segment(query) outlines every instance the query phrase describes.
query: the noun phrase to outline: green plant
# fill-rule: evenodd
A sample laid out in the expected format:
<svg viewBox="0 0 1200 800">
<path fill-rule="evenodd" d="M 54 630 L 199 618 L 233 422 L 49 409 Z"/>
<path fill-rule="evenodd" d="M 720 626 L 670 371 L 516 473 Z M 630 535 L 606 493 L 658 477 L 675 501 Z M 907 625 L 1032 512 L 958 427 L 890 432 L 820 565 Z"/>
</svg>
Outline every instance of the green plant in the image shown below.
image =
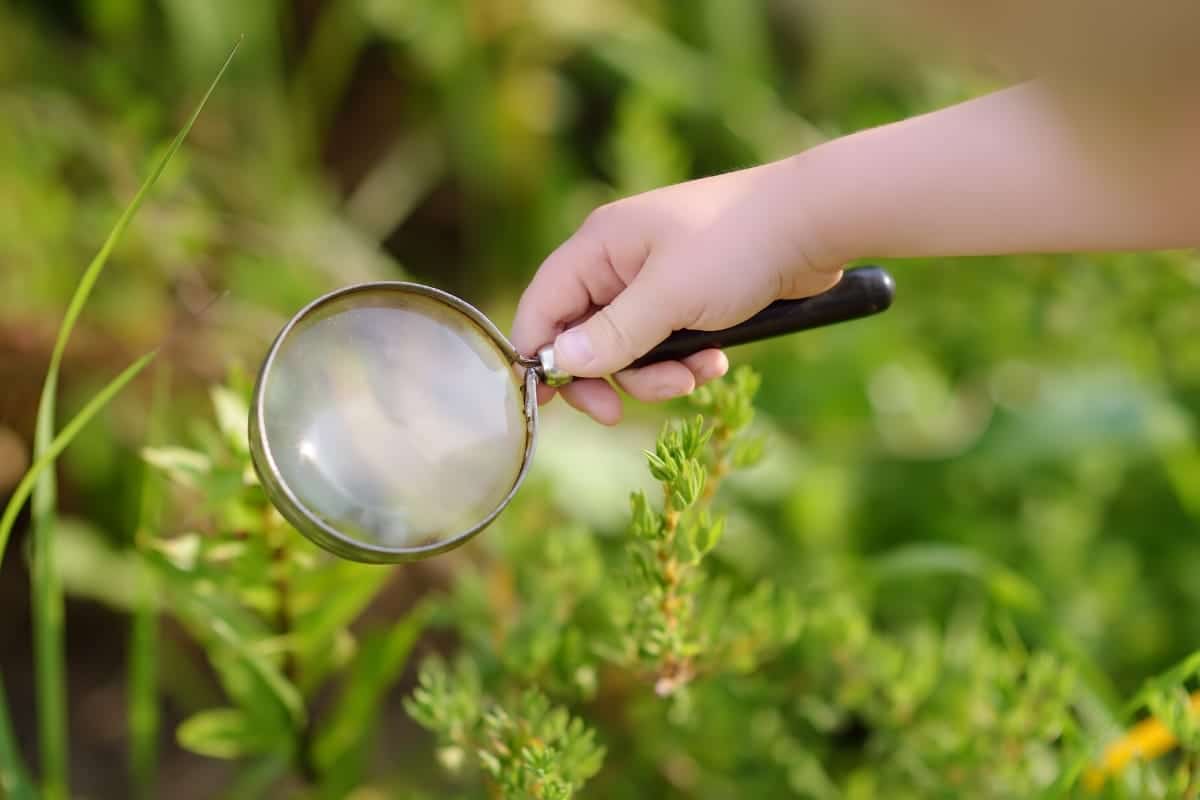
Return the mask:
<svg viewBox="0 0 1200 800">
<path fill-rule="evenodd" d="M 985 602 L 941 630 L 925 624 L 894 629 L 875 620 L 868 592 L 806 576 L 785 590 L 766 578 L 738 573 L 720 556 L 724 518 L 711 514 L 716 484 L 763 456 L 762 438 L 748 435 L 757 376 L 741 370 L 693 398 L 705 414 L 668 423 L 645 458 L 665 497 L 658 509 L 639 491 L 631 499 L 630 537 L 606 542 L 569 522 L 548 517 L 544 503 L 521 498 L 503 519 L 498 549 L 457 576 L 448 595 L 420 604 L 391 625 L 364 629 L 353 621 L 386 587 L 389 570 L 330 559 L 289 528 L 268 505 L 249 465 L 245 429 L 247 381 L 237 376 L 211 392 L 216 424 L 194 429 L 200 448 L 149 447 L 144 458 L 182 493 L 202 498 L 207 511 L 178 533 L 144 531 L 136 556 L 159 591 L 156 611 L 174 615 L 203 647 L 224 692 L 225 704 L 197 709 L 177 729 L 180 743 L 197 753 L 242 764 L 236 791 L 254 797 L 285 781 L 300 781 L 314 797 L 340 797 L 361 786 L 429 787 L 436 779 L 374 774 L 370 765 L 381 701 L 398 682 L 410 651 L 427 624 L 451 633 L 461 644 L 450 668 L 441 656 L 426 657 L 405 708 L 415 721 L 435 735 L 438 761 L 457 782 L 506 798 L 596 796 L 790 796 L 822 798 L 968 796 L 985 798 L 1085 796 L 1083 778 L 1109 798 L 1187 797 L 1197 784 L 1193 758 L 1184 758 L 1169 779 L 1130 784 L 1084 771 L 1095 758 L 1103 714 L 1069 658 L 1027 648 L 1005 615 L 992 616 Z M 1191 706 L 1182 690 L 1196 673 L 1194 657 L 1149 685 L 1135 706 L 1151 709 L 1190 753 L 1196 746 Z M 955 565 L 953 553 L 894 555 L 887 575 Z M 1113 778 L 1146 770 L 1127 759 L 1104 767 Z"/>
<path fill-rule="evenodd" d="M 505 705 L 488 701 L 482 696 L 480 679 L 468 660 L 460 660 L 452 675 L 441 660 L 432 657 L 422 665 L 418 686 L 405 708 L 418 723 L 437 734 L 440 742 L 439 760 L 449 771 L 460 772 L 467 758 L 472 756 L 502 795 L 507 799 L 567 800 L 599 770 L 605 751 L 594 743 L 594 733 L 560 707 L 553 707 L 547 697 L 535 689 L 527 689 Z"/>
<path fill-rule="evenodd" d="M 381 697 L 397 678 L 428 614 L 417 606 L 395 622 L 354 635 L 349 626 L 384 587 L 389 571 L 332 558 L 295 532 L 269 504 L 250 464 L 246 427 L 248 384 L 234 379 L 238 389 L 217 386 L 211 394 L 217 425 L 197 433 L 203 449 L 147 447 L 144 458 L 179 488 L 204 498 L 207 513 L 190 529 L 166 535 L 161 531 L 148 534 L 141 553 L 162 593 L 165 608 L 181 622 L 204 649 L 223 690 L 228 705 L 197 710 L 180 725 L 176 737 L 185 748 L 208 757 L 243 760 L 247 780 L 270 782 L 292 772 L 325 796 L 337 797 L 360 782 L 373 739 L 371 723 Z M 339 698 L 317 726 L 311 703 L 333 679 L 341 678 Z"/>
<path fill-rule="evenodd" d="M 68 746 L 63 618 L 64 598 L 58 575 L 55 542 L 56 479 L 51 468 L 59 455 L 87 423 L 151 362 L 154 352 L 142 356 L 100 390 L 56 436 L 55 421 L 60 367 L 69 338 L 94 286 L 119 241 L 149 193 L 183 143 L 235 54 L 235 46 L 191 115 L 137 191 L 79 280 L 57 334 L 39 401 L 34 444 L 35 461 L 15 489 L 0 519 L 0 561 L 3 557 L 18 512 L 32 493 L 32 575 L 35 654 L 39 708 L 39 742 L 42 752 L 42 795 L 53 800 L 69 796 L 67 753 Z M 0 703 L 0 758 L 6 790 L 19 797 L 33 793 L 13 746 L 13 737 L 4 704 Z"/>
<path fill-rule="evenodd" d="M 989 610 L 987 601 L 941 630 L 927 624 L 894 628 L 877 621 L 870 593 L 800 568 L 790 587 L 730 569 L 718 546 L 725 521 L 708 510 L 720 481 L 764 456 L 763 438 L 747 436 L 758 377 L 743 369 L 700 393 L 692 400 L 706 415 L 668 423 L 645 456 L 664 500 L 654 505 L 643 492 L 633 494 L 627 543 L 597 542 L 570 525 L 557 525 L 519 502 L 501 550 L 476 573 L 462 575 L 441 619 L 465 644 L 452 670 L 436 657 L 427 661 L 408 709 L 416 720 L 439 736 L 439 760 L 459 778 L 480 772 L 507 796 L 529 796 L 530 786 L 575 786 L 595 768 L 592 749 L 573 750 L 551 737 L 535 759 L 518 745 L 537 729 L 551 702 L 540 693 L 521 700 L 523 687 L 536 687 L 575 707 L 600 740 L 638 748 L 600 770 L 583 792 L 595 796 L 791 796 L 820 798 L 968 796 L 985 798 L 1085 796 L 1082 778 L 1097 752 L 1096 732 L 1111 724 L 1071 655 L 1027 648 L 1005 612 Z M 884 574 L 910 576 L 956 564 L 958 554 L 894 553 Z M 1020 578 L 979 567 L 980 586 L 995 586 L 997 602 L 1031 608 Z M 1104 788 L 1110 797 L 1174 796 L 1140 793 L 1113 781 Z M 559 708 L 559 736 L 564 734 L 568 711 Z M 1187 675 L 1163 678 L 1175 688 Z M 1190 719 L 1183 710 L 1167 719 Z"/>
<path fill-rule="evenodd" d="M 720 620 L 720 614 L 729 614 L 719 589 L 708 595 L 709 608 L 697 609 L 697 598 L 705 596 L 703 561 L 720 542 L 725 526 L 724 517 L 713 518 L 708 509 L 722 479 L 734 469 L 751 467 L 763 456 L 763 437 L 739 437 L 753 420 L 752 400 L 759 387 L 759 377 L 749 369 L 739 369 L 730 380 L 702 388 L 691 401 L 710 416 L 710 423 L 703 416 L 667 425 L 657 439 L 655 449 L 646 453 L 651 475 L 662 485 L 661 510 L 655 510 L 644 492 L 633 493 L 630 549 L 632 606 L 626 629 L 624 663 L 641 663 L 654 677 L 655 691 L 661 696 L 670 696 L 690 682 L 699 669 L 720 669 L 726 659 L 714 656 L 738 637 L 730 623 L 735 620 L 769 626 L 774 619 L 761 607 L 758 613 L 745 613 L 745 606 L 727 620 Z M 763 582 L 745 604 L 776 595 L 772 586 Z M 771 630 L 787 638 L 785 630 Z M 744 647 L 742 657 L 753 657 Z"/>
</svg>

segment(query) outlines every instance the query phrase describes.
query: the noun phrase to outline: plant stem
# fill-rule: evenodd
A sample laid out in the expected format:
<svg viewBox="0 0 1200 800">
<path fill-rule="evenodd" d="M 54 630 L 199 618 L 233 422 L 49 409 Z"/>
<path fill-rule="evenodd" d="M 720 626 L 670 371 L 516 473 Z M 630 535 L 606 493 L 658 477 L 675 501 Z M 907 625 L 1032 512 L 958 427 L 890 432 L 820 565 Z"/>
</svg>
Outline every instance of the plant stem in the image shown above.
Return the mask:
<svg viewBox="0 0 1200 800">
<path fill-rule="evenodd" d="M 35 800 L 36 795 L 19 752 L 8 710 L 6 695 L 1 681 L 0 684 L 0 796 L 14 800 Z"/>
<path fill-rule="evenodd" d="M 274 581 L 277 604 L 276 628 L 281 639 L 286 642 L 283 670 L 284 678 L 294 686 L 299 686 L 300 676 L 300 666 L 292 639 L 294 628 L 293 596 L 290 577 L 291 564 L 286 536 L 275 524 L 272 512 L 268 508 L 264 527 L 273 545 L 272 559 L 275 572 Z M 313 732 L 310 717 L 306 715 L 295 730 L 295 755 L 297 768 L 303 779 L 311 784 L 317 782 L 320 776 L 313 755 Z"/>
<path fill-rule="evenodd" d="M 675 541 L 682 512 L 673 507 L 671 486 L 664 483 L 663 536 L 659 543 L 657 555 L 662 576 L 665 585 L 661 608 L 667 630 L 672 634 L 671 642 L 677 641 L 682 624 L 683 598 L 680 594 L 679 588 L 686 566 L 680 563 L 675 554 Z M 686 682 L 690 668 L 686 659 L 673 649 L 663 654 L 657 673 L 654 690 L 661 696 L 669 695 Z"/>
<path fill-rule="evenodd" d="M 130 771 L 137 796 L 148 799 L 155 795 L 157 745 L 160 723 L 157 699 L 158 620 L 156 575 L 147 557 L 151 539 L 162 522 L 163 486 L 161 477 L 147 464 L 143 464 L 143 472 L 138 524 L 135 528 L 133 547 L 138 556 L 137 596 L 131 624 L 128 664 L 128 721 L 130 740 Z M 151 446 L 162 442 L 169 387 L 169 368 L 161 364 L 156 372 L 147 440 Z"/>
<path fill-rule="evenodd" d="M 1200 754 L 1196 753 L 1190 753 L 1185 761 L 1188 774 L 1188 782 L 1183 792 L 1182 796 L 1183 800 L 1195 800 L 1200 792 Z"/>
<path fill-rule="evenodd" d="M 658 558 L 665 586 L 662 608 L 668 630 L 675 634 L 689 614 L 689 598 L 680 593 L 680 586 L 690 567 L 675 557 L 675 542 L 682 512 L 673 508 L 671 486 L 664 483 L 664 506 L 663 511 L 664 535 L 659 544 Z M 712 459 L 701 496 L 697 504 L 701 509 L 710 506 L 722 480 L 730 471 L 731 467 L 728 451 L 734 432 L 727 426 L 717 422 L 711 441 Z M 665 654 L 659 666 L 655 692 L 663 696 L 671 694 L 694 677 L 694 666 L 690 659 L 673 651 Z"/>
<path fill-rule="evenodd" d="M 157 699 L 158 615 L 156 604 L 156 576 L 144 556 L 139 561 L 137 606 L 134 611 L 131 627 L 128 680 L 129 684 L 129 702 L 130 768 L 138 796 L 144 798 L 154 797 L 155 793 L 158 736 L 160 723 Z"/>
<path fill-rule="evenodd" d="M 702 505 L 706 507 L 710 505 L 718 490 L 722 481 L 730 473 L 731 466 L 729 462 L 728 451 L 729 443 L 733 437 L 733 433 L 727 426 L 717 423 L 711 442 L 713 462 L 709 470 L 703 493 L 700 501 Z"/>
<path fill-rule="evenodd" d="M 37 714 L 42 770 L 42 795 L 47 800 L 65 800 L 69 796 L 68 779 L 66 687 L 64 641 L 64 602 L 61 585 L 57 575 L 53 529 L 55 525 L 53 510 L 39 509 L 35 492 L 35 516 L 32 567 L 32 595 L 34 658 L 36 677 Z M 53 498 L 52 493 L 41 495 Z"/>
</svg>

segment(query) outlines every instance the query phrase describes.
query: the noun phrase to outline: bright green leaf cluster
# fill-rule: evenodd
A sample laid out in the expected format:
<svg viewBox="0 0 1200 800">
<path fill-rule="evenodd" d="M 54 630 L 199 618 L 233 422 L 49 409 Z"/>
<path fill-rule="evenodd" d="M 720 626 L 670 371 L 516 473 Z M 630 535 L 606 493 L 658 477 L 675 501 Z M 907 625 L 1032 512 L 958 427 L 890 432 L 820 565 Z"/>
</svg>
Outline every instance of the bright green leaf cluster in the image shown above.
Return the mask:
<svg viewBox="0 0 1200 800">
<path fill-rule="evenodd" d="M 753 419 L 753 398 L 759 384 L 758 375 L 743 367 L 728 380 L 717 382 L 699 392 L 695 401 L 709 416 L 698 415 L 685 421 L 667 424 L 658 437 L 653 451 L 646 452 L 650 474 L 662 484 L 662 509 L 657 511 L 643 491 L 631 496 L 631 541 L 628 554 L 634 598 L 626 632 L 625 658 L 653 670 L 655 690 L 661 695 L 671 695 L 691 681 L 696 672 L 697 660 L 714 638 L 713 630 L 699 624 L 695 616 L 697 601 L 705 577 L 701 562 L 718 545 L 725 531 L 725 518 L 713 518 L 706 508 L 723 476 L 734 468 L 750 465 L 758 456 L 729 459 L 731 445 L 739 453 L 745 443 L 737 438 Z M 750 440 L 753 453 L 762 453 L 762 442 Z"/>
<path fill-rule="evenodd" d="M 697 390 L 692 397 L 692 402 L 706 414 L 715 419 L 728 436 L 735 435 L 748 427 L 753 420 L 754 410 L 753 402 L 761 384 L 761 376 L 751 368 L 743 367 L 734 371 L 728 380 L 711 383 Z M 761 443 L 756 446 L 761 448 Z"/>
<path fill-rule="evenodd" d="M 554 707 L 542 692 L 531 689 L 519 694 L 509 707 L 484 700 L 478 673 L 466 659 L 459 660 L 452 674 L 441 659 L 432 658 L 423 663 L 417 688 L 405 706 L 417 722 L 438 735 L 441 746 L 438 757 L 450 771 L 461 771 L 468 756 L 472 756 L 502 796 L 511 800 L 567 800 L 601 768 L 605 750 L 595 743 L 595 733 L 561 707 Z"/>
</svg>

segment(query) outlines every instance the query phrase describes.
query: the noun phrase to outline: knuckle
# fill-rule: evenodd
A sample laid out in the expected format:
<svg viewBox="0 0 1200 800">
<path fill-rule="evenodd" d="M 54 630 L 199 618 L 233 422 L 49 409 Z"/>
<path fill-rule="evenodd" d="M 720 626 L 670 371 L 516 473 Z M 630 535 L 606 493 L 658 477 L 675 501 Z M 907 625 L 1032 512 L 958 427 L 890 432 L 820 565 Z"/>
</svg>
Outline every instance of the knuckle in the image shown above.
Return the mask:
<svg viewBox="0 0 1200 800">
<path fill-rule="evenodd" d="M 590 233 L 598 233 L 610 227 L 614 219 L 619 216 L 621 207 L 619 201 L 614 201 L 594 208 L 587 216 L 580 229 Z"/>
<path fill-rule="evenodd" d="M 842 274 L 840 270 L 832 272 L 819 272 L 808 270 L 792 271 L 778 277 L 777 296 L 781 298 L 794 299 L 812 296 L 823 292 L 831 288 L 839 282 Z"/>
</svg>

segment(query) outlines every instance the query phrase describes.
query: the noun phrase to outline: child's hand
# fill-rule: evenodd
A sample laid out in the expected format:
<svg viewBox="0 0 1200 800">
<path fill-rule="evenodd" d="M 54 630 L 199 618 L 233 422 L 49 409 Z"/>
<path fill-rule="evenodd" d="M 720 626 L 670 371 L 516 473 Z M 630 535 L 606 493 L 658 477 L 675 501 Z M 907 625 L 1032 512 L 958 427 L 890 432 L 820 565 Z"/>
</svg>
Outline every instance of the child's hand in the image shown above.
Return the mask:
<svg viewBox="0 0 1200 800">
<path fill-rule="evenodd" d="M 718 330 L 742 322 L 776 299 L 814 295 L 836 284 L 842 264 L 862 256 L 905 258 L 1011 253 L 1195 248 L 1200 242 L 1195 186 L 1200 185 L 1200 111 L 1195 84 L 1147 93 L 1135 110 L 1091 102 L 1091 95 L 1060 94 L 1056 87 L 1033 82 L 908 120 L 837 139 L 792 158 L 769 165 L 661 189 L 602 207 L 543 264 L 518 306 L 513 339 L 519 351 L 530 355 L 553 339 L 557 362 L 569 373 L 583 378 L 564 388 L 566 400 L 606 424 L 618 421 L 621 400 L 601 377 L 615 372 L 619 384 L 634 397 L 655 401 L 682 394 L 725 371 L 727 363 L 719 351 L 704 351 L 685 360 L 619 372 L 678 328 Z M 541 389 L 543 403 L 553 391 Z"/>
<path fill-rule="evenodd" d="M 634 370 L 621 370 L 678 329 L 718 330 L 743 321 L 777 299 L 810 296 L 832 287 L 840 278 L 841 263 L 830 258 L 798 208 L 794 159 L 663 188 L 597 208 L 572 237 L 546 259 L 521 299 L 513 326 L 513 341 L 519 351 L 529 355 L 553 340 L 557 364 L 579 379 L 561 390 L 570 404 L 608 425 L 620 419 L 621 400 L 603 377 L 613 374 L 621 388 L 640 400 L 659 401 L 686 394 L 699 385 L 724 374 L 729 364 L 721 350 L 707 350 L 682 361 L 660 363 Z M 539 399 L 544 403 L 554 392 L 543 386 Z"/>
</svg>

